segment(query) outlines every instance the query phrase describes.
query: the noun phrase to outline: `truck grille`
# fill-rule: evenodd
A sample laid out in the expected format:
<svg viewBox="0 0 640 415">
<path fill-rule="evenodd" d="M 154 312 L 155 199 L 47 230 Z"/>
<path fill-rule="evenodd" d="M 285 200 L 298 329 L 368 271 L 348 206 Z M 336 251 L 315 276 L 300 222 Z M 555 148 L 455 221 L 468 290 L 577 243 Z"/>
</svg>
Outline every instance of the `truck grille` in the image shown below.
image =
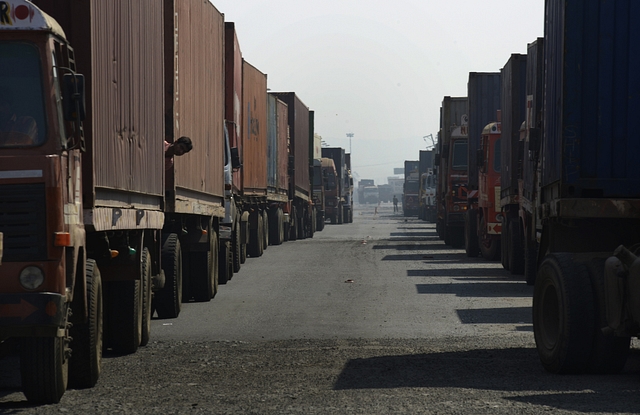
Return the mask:
<svg viewBox="0 0 640 415">
<path fill-rule="evenodd" d="M 30 184 L 26 185 L 0 185 L 0 230 L 3 234 L 4 246 L 3 262 L 14 262 L 36 260 L 45 260 L 47 255 L 46 234 L 46 207 L 45 188 L 44 184 Z"/>
</svg>

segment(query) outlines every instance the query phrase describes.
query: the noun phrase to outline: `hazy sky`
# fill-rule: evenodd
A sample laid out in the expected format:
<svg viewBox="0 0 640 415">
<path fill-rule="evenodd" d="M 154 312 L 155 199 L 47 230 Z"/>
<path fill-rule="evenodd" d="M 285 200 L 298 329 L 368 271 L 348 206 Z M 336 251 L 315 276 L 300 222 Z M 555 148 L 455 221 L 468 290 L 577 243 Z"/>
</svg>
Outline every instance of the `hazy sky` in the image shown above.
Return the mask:
<svg viewBox="0 0 640 415">
<path fill-rule="evenodd" d="M 402 167 L 405 159 L 418 159 L 418 152 L 432 143 L 423 137 L 432 134 L 435 139 L 439 124 L 439 109 L 444 96 L 467 96 L 468 72 L 495 72 L 500 70 L 512 53 L 526 53 L 527 45 L 543 35 L 544 0 L 397 0 L 392 2 L 353 0 L 210 0 L 228 21 L 235 22 L 243 58 L 268 75 L 268 87 L 273 91 L 294 91 L 309 108 L 315 111 L 315 131 L 330 145 L 351 149 L 353 169 L 357 178 L 374 178 L 377 184 L 385 183 L 395 167 Z M 350 144 L 347 133 L 355 134 Z"/>
</svg>

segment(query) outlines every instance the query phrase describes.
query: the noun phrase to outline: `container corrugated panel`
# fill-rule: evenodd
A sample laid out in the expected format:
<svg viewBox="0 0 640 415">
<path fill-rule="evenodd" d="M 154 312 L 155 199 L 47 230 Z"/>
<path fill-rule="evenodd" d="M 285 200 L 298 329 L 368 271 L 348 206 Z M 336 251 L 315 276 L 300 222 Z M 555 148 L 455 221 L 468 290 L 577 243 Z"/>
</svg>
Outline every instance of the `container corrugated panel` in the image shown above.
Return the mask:
<svg viewBox="0 0 640 415">
<path fill-rule="evenodd" d="M 35 0 L 35 4 L 61 24 L 75 52 L 77 70 L 86 76 L 86 95 L 87 117 L 84 123 L 87 152 L 83 157 L 83 199 L 85 208 L 98 207 L 105 203 L 122 206 L 136 205 L 151 209 L 160 209 L 164 192 L 163 129 L 164 125 L 163 14 L 162 2 L 150 0 L 124 0 L 116 2 L 93 0 Z"/>
<path fill-rule="evenodd" d="M 267 183 L 267 76 L 247 62 L 243 60 L 243 96 L 242 105 L 243 109 L 242 146 L 242 157 L 243 161 L 242 172 L 242 187 L 244 195 L 266 195 Z"/>
<path fill-rule="evenodd" d="M 294 92 L 280 92 L 272 93 L 288 105 L 288 120 L 290 140 L 290 152 L 294 157 L 294 168 L 292 180 L 296 191 L 300 192 L 308 199 L 311 194 L 310 190 L 309 169 L 309 109 L 297 96 Z"/>
<path fill-rule="evenodd" d="M 520 175 L 523 144 L 520 143 L 520 129 L 526 117 L 525 109 L 526 105 L 526 79 L 527 55 L 513 54 L 502 69 L 502 86 L 501 161 L 501 198 L 518 195 L 518 180 Z"/>
<path fill-rule="evenodd" d="M 277 161 L 278 193 L 287 193 L 289 185 L 288 158 L 289 160 L 289 136 L 288 113 L 288 106 L 282 100 L 276 99 L 277 131 Z"/>
<path fill-rule="evenodd" d="M 637 157 L 640 152 L 640 142 L 637 135 L 637 119 L 640 108 L 640 2 L 634 0 L 618 1 L 574 0 L 553 1 L 547 0 L 546 5 L 545 36 L 545 60 L 547 64 L 545 76 L 545 98 L 542 179 L 543 186 L 551 186 L 557 181 L 560 197 L 640 197 L 640 164 Z"/>
<path fill-rule="evenodd" d="M 490 123 L 497 121 L 497 111 L 501 106 L 501 76 L 499 72 L 493 73 L 485 73 L 469 72 L 468 89 L 468 107 L 469 121 L 468 136 L 469 140 L 468 151 L 468 158 L 469 162 L 468 169 L 468 182 L 469 190 L 478 190 L 478 174 L 477 151 L 479 148 L 482 132 L 485 126 Z"/>
<path fill-rule="evenodd" d="M 526 89 L 527 99 L 526 110 L 527 130 L 534 128 L 540 133 L 542 124 L 543 82 L 544 66 L 544 38 L 540 38 L 528 45 L 526 83 Z M 534 174 L 537 167 L 534 163 L 537 150 L 533 149 L 533 154 L 529 148 L 529 136 L 527 135 L 524 146 L 522 176 L 523 174 L 523 197 L 529 201 L 533 201 L 534 187 Z"/>
<path fill-rule="evenodd" d="M 267 129 L 267 183 L 269 191 L 275 191 L 277 184 L 278 163 L 277 152 L 278 137 L 277 124 L 277 97 L 270 95 L 267 97 L 268 101 L 268 114 L 267 118 L 268 122 Z"/>
<path fill-rule="evenodd" d="M 467 97 L 451 97 L 448 96 L 444 97 L 441 109 L 441 123 L 443 144 L 447 144 L 450 143 L 452 127 L 457 126 L 461 126 L 466 121 L 468 124 L 468 101 Z"/>
<path fill-rule="evenodd" d="M 230 146 L 238 149 L 238 154 L 242 154 L 241 144 L 242 110 L 242 64 L 243 60 L 234 22 L 225 22 L 225 118 L 229 132 Z M 233 185 L 237 193 L 241 191 L 241 169 L 236 169 L 233 173 Z"/>
<path fill-rule="evenodd" d="M 428 169 L 432 169 L 433 167 L 433 150 L 420 150 L 419 155 L 420 166 L 419 170 L 420 174 L 425 173 L 426 173 Z"/>
<path fill-rule="evenodd" d="M 315 148 L 314 132 L 315 126 L 315 112 L 310 110 L 309 113 L 309 166 L 311 167 L 314 165 L 313 160 L 314 160 Z M 314 171 L 312 168 L 310 172 Z"/>
<path fill-rule="evenodd" d="M 167 199 L 174 193 L 178 197 L 205 203 L 217 204 L 224 195 L 224 26 L 223 16 L 209 1 L 177 0 L 165 0 L 165 31 L 166 123 L 166 141 L 173 142 L 183 135 L 192 138 L 194 150 L 182 157 L 175 157 L 174 168 L 167 171 Z M 168 199 L 167 204 L 170 211 L 173 201 Z"/>
</svg>

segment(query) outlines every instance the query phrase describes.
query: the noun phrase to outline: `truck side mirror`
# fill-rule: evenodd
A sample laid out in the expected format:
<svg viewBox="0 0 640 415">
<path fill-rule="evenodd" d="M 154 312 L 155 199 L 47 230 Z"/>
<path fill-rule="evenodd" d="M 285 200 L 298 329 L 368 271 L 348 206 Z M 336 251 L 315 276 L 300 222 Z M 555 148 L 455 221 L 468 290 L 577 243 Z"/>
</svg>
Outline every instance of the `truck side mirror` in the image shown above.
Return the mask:
<svg viewBox="0 0 640 415">
<path fill-rule="evenodd" d="M 237 147 L 234 147 L 230 149 L 231 157 L 232 168 L 235 169 L 242 167 L 242 164 L 240 159 L 239 152 Z"/>
<path fill-rule="evenodd" d="M 78 74 L 65 73 L 62 78 L 62 100 L 64 116 L 64 119 L 68 121 L 83 121 L 86 117 L 85 94 L 85 80 L 84 75 Z"/>
</svg>

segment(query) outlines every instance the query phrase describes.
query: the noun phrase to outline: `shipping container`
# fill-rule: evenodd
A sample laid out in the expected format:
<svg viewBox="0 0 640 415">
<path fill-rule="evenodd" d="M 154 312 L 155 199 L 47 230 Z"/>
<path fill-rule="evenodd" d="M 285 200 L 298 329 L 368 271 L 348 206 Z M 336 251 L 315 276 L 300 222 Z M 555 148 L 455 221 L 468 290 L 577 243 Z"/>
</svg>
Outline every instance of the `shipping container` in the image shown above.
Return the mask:
<svg viewBox="0 0 640 415">
<path fill-rule="evenodd" d="M 295 159 L 291 176 L 290 200 L 295 196 L 309 201 L 311 194 L 309 176 L 309 109 L 294 92 L 279 92 L 273 94 L 286 104 L 288 109 L 288 119 L 290 143 L 289 142 L 290 154 Z"/>
<path fill-rule="evenodd" d="M 527 56 L 520 54 L 512 54 L 502 70 L 502 123 L 501 128 L 502 132 L 501 147 L 501 205 L 517 204 L 518 182 L 520 178 L 523 144 L 520 140 L 520 132 L 522 124 L 526 117 L 525 109 L 526 105 L 526 82 Z"/>
<path fill-rule="evenodd" d="M 235 28 L 235 23 L 231 22 L 225 22 L 225 121 L 227 126 L 231 148 L 236 148 L 240 156 L 242 153 L 242 74 L 243 60 L 239 42 Z M 233 173 L 233 185 L 235 194 L 241 193 L 241 169 L 235 169 Z"/>
<path fill-rule="evenodd" d="M 637 23 L 640 5 L 635 1 L 615 2 L 569 0 L 547 2 L 545 32 L 545 60 L 547 64 L 545 75 L 545 100 L 542 166 L 542 186 L 555 188 L 554 192 L 562 197 L 637 197 L 640 186 L 640 163 L 636 160 L 640 150 L 640 142 L 634 133 L 637 115 L 640 111 L 639 80 L 637 76 L 640 71 L 640 44 Z"/>
<path fill-rule="evenodd" d="M 243 164 L 242 171 L 242 194 L 246 196 L 266 196 L 267 182 L 267 76 L 247 62 L 243 61 L 243 102 L 242 155 Z"/>
<path fill-rule="evenodd" d="M 288 154 L 287 134 L 288 130 L 287 121 L 287 105 L 272 95 L 268 95 L 268 148 L 267 153 L 268 193 L 287 194 L 288 190 L 288 176 L 287 172 Z"/>
<path fill-rule="evenodd" d="M 540 38 L 528 45 L 526 83 L 526 126 L 527 132 L 524 143 L 522 176 L 523 180 L 523 190 L 522 197 L 532 203 L 536 184 L 535 181 L 539 148 L 540 134 L 542 130 L 543 81 L 544 69 L 544 38 Z M 528 206 L 532 206 L 529 202 Z"/>
<path fill-rule="evenodd" d="M 289 146 L 289 141 L 288 108 L 287 104 L 277 98 L 276 105 L 276 109 L 278 136 L 278 193 L 282 192 L 287 193 L 289 186 L 289 175 L 288 170 L 290 149 Z"/>
<path fill-rule="evenodd" d="M 165 32 L 165 59 L 166 97 L 165 102 L 166 120 L 165 141 L 173 142 L 183 135 L 192 138 L 194 150 L 184 156 L 175 158 L 173 169 L 167 170 L 166 183 L 167 211 L 181 213 L 207 212 L 211 214 L 223 207 L 224 191 L 224 45 L 224 17 L 209 1 L 164 0 Z"/>
<path fill-rule="evenodd" d="M 164 168 L 163 151 L 164 101 L 162 4 L 149 0 L 131 0 L 114 3 L 95 0 L 87 1 L 72 1 L 37 0 L 33 3 L 55 19 L 65 29 L 65 33 L 75 52 L 77 71 L 85 75 L 87 114 L 84 124 L 86 152 L 83 156 L 83 208 L 144 206 L 148 209 L 160 210 L 164 195 L 163 174 Z M 118 26 L 121 21 L 132 22 L 125 27 Z M 113 62 L 127 62 L 126 66 L 113 64 Z"/>
<path fill-rule="evenodd" d="M 419 150 L 419 159 L 420 165 L 419 170 L 420 174 L 425 173 L 429 170 L 433 168 L 433 160 L 434 150 Z"/>
<path fill-rule="evenodd" d="M 478 173 L 477 152 L 480 142 L 483 129 L 490 123 L 497 121 L 497 111 L 501 106 L 501 78 L 499 72 L 493 73 L 486 73 L 470 72 L 467 88 L 468 90 L 469 137 L 468 152 L 469 156 L 468 179 L 468 186 L 469 190 L 478 190 Z"/>
</svg>

